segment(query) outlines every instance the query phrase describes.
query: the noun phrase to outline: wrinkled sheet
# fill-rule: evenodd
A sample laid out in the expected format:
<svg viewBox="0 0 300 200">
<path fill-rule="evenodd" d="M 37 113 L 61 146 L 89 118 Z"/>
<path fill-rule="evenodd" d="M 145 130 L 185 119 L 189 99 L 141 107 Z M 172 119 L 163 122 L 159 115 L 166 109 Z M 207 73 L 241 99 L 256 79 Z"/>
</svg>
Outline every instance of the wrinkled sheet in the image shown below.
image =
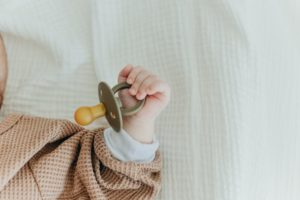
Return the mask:
<svg viewBox="0 0 300 200">
<path fill-rule="evenodd" d="M 22 1 L 0 0 L 0 30 L 3 34 L 8 52 L 10 68 L 9 81 L 1 117 L 12 112 L 29 113 L 47 117 L 72 119 L 74 110 L 77 106 L 97 103 L 97 81 L 106 81 L 112 85 L 116 83 L 116 75 L 125 64 L 142 65 L 157 73 L 168 81 L 172 88 L 172 100 L 170 105 L 160 118 L 156 129 L 164 159 L 163 186 L 159 199 L 202 199 L 211 200 L 228 199 L 232 200 L 249 199 L 295 200 L 300 198 L 300 158 L 299 154 L 300 112 L 300 67 L 300 28 L 299 3 L 295 0 L 277 1 L 191 0 L 185 1 L 163 0 L 143 1 L 131 0 L 127 1 L 115 0 L 87 1 L 81 0 L 49 1 Z M 98 121 L 95 126 L 106 122 Z"/>
</svg>

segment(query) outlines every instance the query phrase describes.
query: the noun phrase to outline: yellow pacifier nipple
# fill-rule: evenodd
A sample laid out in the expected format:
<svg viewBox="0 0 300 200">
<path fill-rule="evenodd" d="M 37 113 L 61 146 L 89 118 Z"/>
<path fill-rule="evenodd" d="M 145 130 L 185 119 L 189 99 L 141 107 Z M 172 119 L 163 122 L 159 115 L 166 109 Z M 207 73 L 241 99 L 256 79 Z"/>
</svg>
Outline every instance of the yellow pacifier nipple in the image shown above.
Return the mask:
<svg viewBox="0 0 300 200">
<path fill-rule="evenodd" d="M 106 110 L 103 104 L 104 103 L 100 103 L 100 104 L 90 107 L 87 106 L 78 108 L 75 112 L 74 117 L 76 122 L 81 125 L 84 126 L 88 125 L 94 121 L 96 119 L 105 115 Z"/>
</svg>

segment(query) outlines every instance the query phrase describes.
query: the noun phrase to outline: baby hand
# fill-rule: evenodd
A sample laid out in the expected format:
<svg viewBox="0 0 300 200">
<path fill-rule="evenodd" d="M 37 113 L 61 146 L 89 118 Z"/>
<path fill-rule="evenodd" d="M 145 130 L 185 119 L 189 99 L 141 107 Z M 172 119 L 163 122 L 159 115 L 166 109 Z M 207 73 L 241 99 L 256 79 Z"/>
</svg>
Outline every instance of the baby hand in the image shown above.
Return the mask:
<svg viewBox="0 0 300 200">
<path fill-rule="evenodd" d="M 141 142 L 146 143 L 151 143 L 153 139 L 154 129 L 154 124 L 155 120 L 159 115 L 162 110 L 168 105 L 170 98 L 170 88 L 168 84 L 157 76 L 146 70 L 141 67 L 134 67 L 131 65 L 127 65 L 119 72 L 118 82 L 126 82 L 132 85 L 129 90 L 123 90 L 119 92 L 119 96 L 122 104 L 125 108 L 134 106 L 137 102 L 137 100 L 141 100 L 146 98 L 145 104 L 141 110 L 135 114 L 131 116 L 124 116 L 123 120 L 124 122 L 123 126 L 126 131 L 135 139 Z"/>
</svg>

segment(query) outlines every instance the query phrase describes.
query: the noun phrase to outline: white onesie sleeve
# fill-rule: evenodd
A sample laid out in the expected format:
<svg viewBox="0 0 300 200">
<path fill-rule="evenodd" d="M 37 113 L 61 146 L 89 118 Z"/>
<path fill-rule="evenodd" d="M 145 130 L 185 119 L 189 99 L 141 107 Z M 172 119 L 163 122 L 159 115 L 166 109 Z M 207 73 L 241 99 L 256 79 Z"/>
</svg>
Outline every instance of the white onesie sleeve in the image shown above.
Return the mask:
<svg viewBox="0 0 300 200">
<path fill-rule="evenodd" d="M 130 161 L 142 163 L 147 163 L 152 162 L 155 156 L 155 153 L 159 146 L 159 142 L 154 138 L 153 143 L 149 144 L 140 143 L 140 142 L 134 139 L 123 129 L 119 132 L 115 132 L 112 128 L 108 128 L 104 130 L 104 139 L 106 144 L 108 148 L 116 159 L 123 161 Z"/>
</svg>

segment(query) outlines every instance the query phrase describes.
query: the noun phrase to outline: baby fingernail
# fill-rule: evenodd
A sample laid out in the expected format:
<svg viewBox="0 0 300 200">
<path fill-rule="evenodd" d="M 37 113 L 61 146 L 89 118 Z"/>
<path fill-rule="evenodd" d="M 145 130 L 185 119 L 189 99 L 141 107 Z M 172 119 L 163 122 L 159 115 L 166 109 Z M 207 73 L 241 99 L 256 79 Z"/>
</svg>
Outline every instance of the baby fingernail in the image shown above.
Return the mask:
<svg viewBox="0 0 300 200">
<path fill-rule="evenodd" d="M 132 83 L 132 79 L 128 78 L 130 79 L 127 79 L 127 81 L 130 85 Z"/>
</svg>

